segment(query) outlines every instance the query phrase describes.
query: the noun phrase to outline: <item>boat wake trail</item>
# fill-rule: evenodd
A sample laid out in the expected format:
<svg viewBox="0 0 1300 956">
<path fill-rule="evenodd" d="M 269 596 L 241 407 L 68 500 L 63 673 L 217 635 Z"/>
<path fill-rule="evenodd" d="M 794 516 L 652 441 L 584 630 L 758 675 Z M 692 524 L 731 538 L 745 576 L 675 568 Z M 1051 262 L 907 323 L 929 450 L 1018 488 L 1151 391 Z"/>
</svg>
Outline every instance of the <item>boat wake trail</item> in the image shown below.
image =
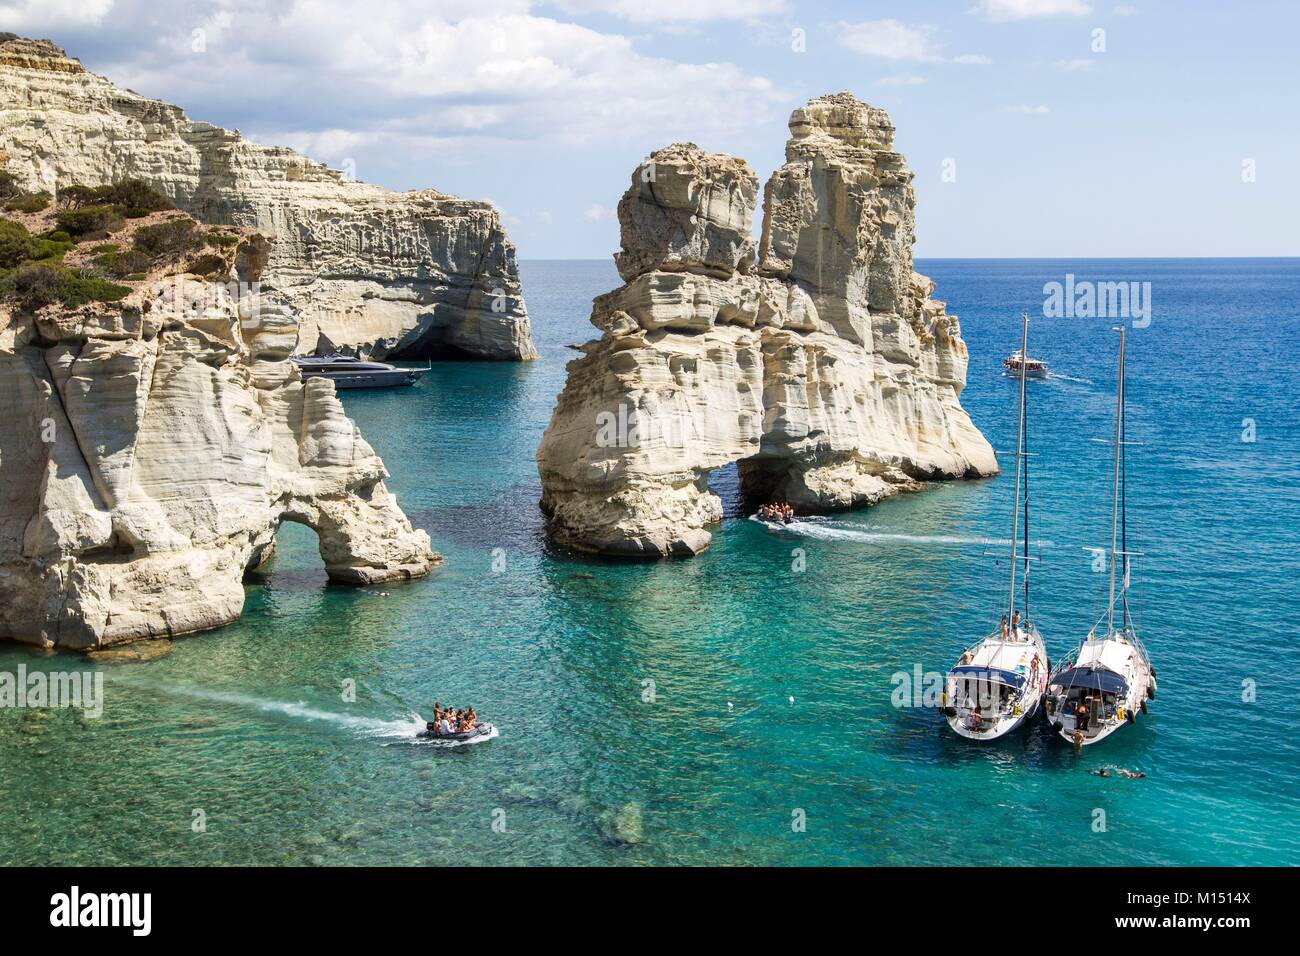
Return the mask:
<svg viewBox="0 0 1300 956">
<path fill-rule="evenodd" d="M 413 739 L 417 732 L 424 729 L 424 721 L 414 711 L 404 718 L 387 720 L 322 710 L 303 703 L 271 700 L 240 694 L 186 685 L 139 681 L 129 677 L 115 676 L 113 682 L 127 684 L 144 690 L 247 709 L 297 720 L 332 725 L 364 737 Z"/>
<path fill-rule="evenodd" d="M 499 734 L 499 728 L 492 726 L 488 732 L 465 740 L 430 738 L 420 738 L 414 742 L 420 745 L 451 749 L 459 747 L 476 745 L 497 738 Z"/>
<path fill-rule="evenodd" d="M 797 519 L 787 524 L 764 522 L 754 516 L 751 520 L 756 520 L 772 529 L 815 539 L 854 541 L 869 543 L 897 543 L 927 545 L 948 545 L 965 546 L 974 545 L 1007 547 L 1010 540 L 985 537 L 960 535 L 920 535 L 870 527 L 850 526 L 827 519 Z M 1052 547 L 1052 542 L 1043 540 L 1033 541 L 1033 546 L 1044 548 Z"/>
</svg>

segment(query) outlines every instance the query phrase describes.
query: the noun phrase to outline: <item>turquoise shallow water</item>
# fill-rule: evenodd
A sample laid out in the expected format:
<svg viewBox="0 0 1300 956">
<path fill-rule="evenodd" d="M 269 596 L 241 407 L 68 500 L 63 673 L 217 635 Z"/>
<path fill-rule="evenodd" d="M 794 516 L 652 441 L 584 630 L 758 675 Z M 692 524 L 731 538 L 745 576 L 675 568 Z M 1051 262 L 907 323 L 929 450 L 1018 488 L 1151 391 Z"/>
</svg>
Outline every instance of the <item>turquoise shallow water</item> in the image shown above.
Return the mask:
<svg viewBox="0 0 1300 956">
<path fill-rule="evenodd" d="M 543 359 L 527 366 L 440 362 L 415 391 L 346 395 L 346 405 L 394 474 L 389 484 L 447 561 L 424 583 L 352 590 L 327 586 L 310 531 L 287 525 L 272 570 L 248 586 L 245 619 L 221 631 L 178 642 L 169 656 L 144 664 L 102 665 L 109 701 L 98 721 L 67 712 L 0 711 L 0 863 L 563 864 L 1295 863 L 1300 856 L 1300 750 L 1289 728 L 1296 669 L 1300 435 L 1295 416 L 1300 260 L 954 261 L 920 262 L 962 323 L 972 356 L 965 407 L 1000 450 L 1014 436 L 1014 383 L 998 374 L 999 359 L 1017 342 L 1019 309 L 1038 310 L 1046 280 L 1151 280 L 1153 323 L 1129 334 L 1132 457 L 1134 546 L 1148 552 L 1135 584 L 1139 623 L 1161 674 L 1161 692 L 1148 719 L 1078 756 L 1040 730 L 985 748 L 953 740 L 933 712 L 892 707 L 893 673 L 943 669 L 989 619 L 1003 583 L 981 540 L 1006 537 L 1008 478 L 951 484 L 778 536 L 736 514 L 734 473 L 717 476 L 731 515 L 707 553 L 693 560 L 630 566 L 556 553 L 543 540 L 533 453 L 563 379 L 568 343 L 589 339 L 589 298 L 618 284 L 609 262 L 523 263 L 524 283 Z M 1038 617 L 1053 654 L 1075 642 L 1102 608 L 1104 576 L 1092 574 L 1084 546 L 1105 541 L 1108 517 L 1106 437 L 1112 424 L 1114 337 L 1101 319 L 1035 320 L 1034 346 L 1064 377 L 1031 384 Z M 490 744 L 448 752 L 409 743 L 414 713 L 434 700 L 475 706 L 503 730 Z M 96 668 L 79 658 L 3 647 L 0 667 Z M 1141 781 L 1094 778 L 1087 770 L 1108 764 L 1145 770 Z M 341 681 L 356 681 L 357 702 L 341 700 Z M 1256 421 L 1257 441 L 1241 441 L 1244 418 Z M 1242 681 L 1255 681 L 1257 702 L 1242 702 Z M 194 809 L 205 812 L 207 832 L 191 831 Z M 1106 810 L 1106 833 L 1093 832 L 1095 809 Z M 793 549 L 804 549 L 806 571 L 792 571 Z M 806 832 L 791 830 L 794 811 L 806 814 Z"/>
</svg>

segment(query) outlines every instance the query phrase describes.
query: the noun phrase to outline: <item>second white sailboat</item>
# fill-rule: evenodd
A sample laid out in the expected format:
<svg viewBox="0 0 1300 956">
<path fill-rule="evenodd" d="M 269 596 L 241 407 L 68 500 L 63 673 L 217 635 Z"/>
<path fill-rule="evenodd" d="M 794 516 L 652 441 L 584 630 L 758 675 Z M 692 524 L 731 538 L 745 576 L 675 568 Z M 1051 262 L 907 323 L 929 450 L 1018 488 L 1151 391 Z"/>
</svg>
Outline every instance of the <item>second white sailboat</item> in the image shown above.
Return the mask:
<svg viewBox="0 0 1300 956">
<path fill-rule="evenodd" d="M 1125 405 L 1125 329 L 1119 326 L 1119 345 L 1116 422 L 1114 445 L 1109 600 L 1106 612 L 1077 647 L 1060 660 L 1050 679 L 1046 713 L 1057 733 L 1078 748 L 1096 743 L 1147 712 L 1147 700 L 1156 696 L 1156 674 L 1146 649 L 1136 632 L 1129 604 L 1130 570 L 1133 553 L 1128 550 L 1126 508 L 1126 451 L 1127 445 Z M 1098 635 L 1098 626 L 1104 623 L 1105 631 Z"/>
</svg>

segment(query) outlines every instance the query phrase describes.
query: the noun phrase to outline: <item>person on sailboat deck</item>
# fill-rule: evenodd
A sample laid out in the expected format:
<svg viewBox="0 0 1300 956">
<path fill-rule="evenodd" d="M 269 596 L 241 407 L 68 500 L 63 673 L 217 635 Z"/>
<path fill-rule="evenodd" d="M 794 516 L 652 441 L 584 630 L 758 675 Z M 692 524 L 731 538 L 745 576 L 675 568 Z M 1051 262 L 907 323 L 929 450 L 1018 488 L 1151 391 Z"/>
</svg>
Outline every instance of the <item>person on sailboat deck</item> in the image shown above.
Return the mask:
<svg viewBox="0 0 1300 956">
<path fill-rule="evenodd" d="M 1012 616 L 1011 629 L 1013 638 L 1019 638 L 1021 628 L 1020 621 L 1021 620 L 1019 611 L 1015 611 Z"/>
<path fill-rule="evenodd" d="M 977 705 L 971 714 L 969 720 L 969 726 L 971 730 L 978 731 L 982 729 L 982 724 L 983 720 L 981 707 Z"/>
<path fill-rule="evenodd" d="M 1089 701 L 1088 697 L 1081 697 L 1076 701 L 1075 712 L 1075 725 L 1077 730 L 1086 730 L 1090 721 L 1091 713 Z"/>
<path fill-rule="evenodd" d="M 1003 614 L 1001 618 L 1001 636 L 1003 640 L 1007 639 L 1009 635 L 1008 623 L 1006 614 Z"/>
</svg>

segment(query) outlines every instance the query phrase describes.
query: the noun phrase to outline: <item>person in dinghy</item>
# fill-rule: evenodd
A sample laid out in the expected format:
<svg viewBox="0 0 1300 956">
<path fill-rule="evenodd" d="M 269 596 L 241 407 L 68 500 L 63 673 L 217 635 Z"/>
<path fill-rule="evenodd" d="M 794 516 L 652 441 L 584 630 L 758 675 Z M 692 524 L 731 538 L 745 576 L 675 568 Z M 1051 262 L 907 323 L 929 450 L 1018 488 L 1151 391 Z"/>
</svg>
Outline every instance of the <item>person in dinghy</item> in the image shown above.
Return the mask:
<svg viewBox="0 0 1300 956">
<path fill-rule="evenodd" d="M 427 739 L 438 739 L 462 742 L 493 735 L 495 730 L 492 724 L 480 721 L 472 706 L 463 709 L 443 708 L 440 702 L 434 702 L 433 720 L 426 723 L 426 729 L 418 733 L 417 737 Z"/>
<path fill-rule="evenodd" d="M 770 502 L 760 506 L 757 513 L 760 520 L 768 522 L 787 524 L 794 520 L 794 509 L 792 505 L 786 502 Z"/>
</svg>

